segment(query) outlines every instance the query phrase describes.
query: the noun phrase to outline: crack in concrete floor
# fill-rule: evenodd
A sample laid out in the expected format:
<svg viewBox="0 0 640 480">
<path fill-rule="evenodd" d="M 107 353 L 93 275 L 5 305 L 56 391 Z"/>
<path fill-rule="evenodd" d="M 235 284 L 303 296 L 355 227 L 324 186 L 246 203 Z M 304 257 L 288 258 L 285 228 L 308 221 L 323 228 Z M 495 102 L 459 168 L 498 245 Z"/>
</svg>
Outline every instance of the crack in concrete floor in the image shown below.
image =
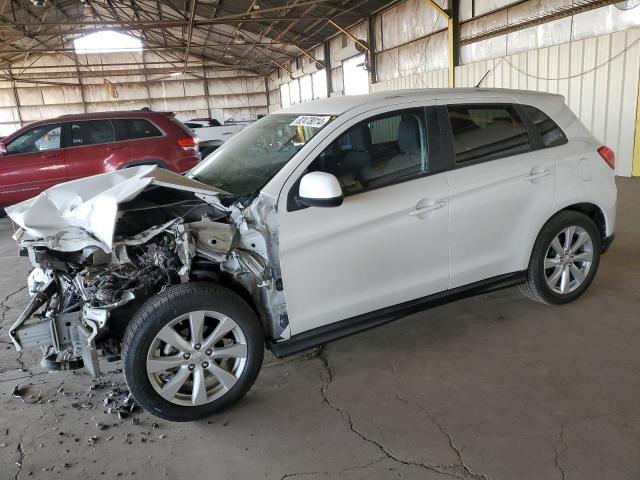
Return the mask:
<svg viewBox="0 0 640 480">
<path fill-rule="evenodd" d="M 1 302 L 0 300 L 0 328 L 4 327 L 5 315 L 12 309 L 5 304 L 15 295 L 27 289 L 27 284 L 21 287 L 5 296 Z"/>
<path fill-rule="evenodd" d="M 431 413 L 418 403 L 404 398 L 398 394 L 395 395 L 397 399 L 409 405 L 412 405 L 422 411 L 432 423 L 434 423 L 440 432 L 447 438 L 450 449 L 454 451 L 459 461 L 459 463 L 464 469 L 469 478 L 476 480 L 491 480 L 486 474 L 479 474 L 472 471 L 463 458 L 461 450 L 455 446 L 453 439 L 450 433 L 444 429 L 442 425 Z"/>
<path fill-rule="evenodd" d="M 399 464 L 407 466 L 415 466 L 436 473 L 454 478 L 468 480 L 487 479 L 488 477 L 472 473 L 464 464 L 459 465 L 431 464 L 401 458 L 392 452 L 384 445 L 378 441 L 367 436 L 355 426 L 352 416 L 329 399 L 328 394 L 329 388 L 333 381 L 333 373 L 330 367 L 328 359 L 326 355 L 326 350 L 322 349 L 318 355 L 318 359 L 321 361 L 326 373 L 326 381 L 323 381 L 320 390 L 323 399 L 323 403 L 338 413 L 343 420 L 347 423 L 351 431 L 364 441 L 375 446 L 386 458 L 390 459 Z M 463 471 L 459 471 L 461 466 Z"/>
<path fill-rule="evenodd" d="M 344 468 L 339 470 L 333 471 L 324 471 L 302 472 L 289 473 L 282 476 L 279 480 L 284 480 L 300 476 L 324 475 L 331 476 L 339 475 L 345 473 L 352 471 L 364 469 L 379 463 L 388 458 L 385 454 L 377 459 L 362 465 L 358 465 Z"/>
</svg>

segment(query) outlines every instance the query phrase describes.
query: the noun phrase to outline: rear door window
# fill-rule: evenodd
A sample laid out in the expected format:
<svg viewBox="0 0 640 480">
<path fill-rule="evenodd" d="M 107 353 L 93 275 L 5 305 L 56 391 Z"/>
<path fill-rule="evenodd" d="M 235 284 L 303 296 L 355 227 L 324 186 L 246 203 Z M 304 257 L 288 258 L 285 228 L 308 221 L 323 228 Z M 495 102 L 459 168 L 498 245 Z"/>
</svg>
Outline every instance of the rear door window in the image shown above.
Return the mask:
<svg viewBox="0 0 640 480">
<path fill-rule="evenodd" d="M 116 123 L 118 135 L 118 140 L 128 140 L 148 138 L 159 137 L 164 134 L 154 125 L 149 121 L 145 119 L 118 119 L 113 121 Z"/>
<path fill-rule="evenodd" d="M 539 109 L 535 107 L 527 105 L 522 105 L 522 108 L 541 138 L 544 147 L 552 147 L 565 144 L 568 141 L 566 136 L 562 130 L 552 119 Z"/>
<path fill-rule="evenodd" d="M 493 159 L 525 152 L 531 149 L 529 135 L 523 122 L 513 106 L 509 104 L 478 104 L 466 105 L 448 105 L 447 107 L 452 131 L 456 164 L 463 164 Z"/>
<path fill-rule="evenodd" d="M 111 143 L 115 139 L 113 126 L 110 120 L 89 120 L 87 121 L 75 121 L 69 123 L 68 136 L 68 147 L 75 147 Z"/>
<path fill-rule="evenodd" d="M 61 124 L 54 125 L 44 125 L 32 128 L 21 135 L 7 145 L 7 155 L 16 154 L 32 153 L 61 148 Z"/>
</svg>

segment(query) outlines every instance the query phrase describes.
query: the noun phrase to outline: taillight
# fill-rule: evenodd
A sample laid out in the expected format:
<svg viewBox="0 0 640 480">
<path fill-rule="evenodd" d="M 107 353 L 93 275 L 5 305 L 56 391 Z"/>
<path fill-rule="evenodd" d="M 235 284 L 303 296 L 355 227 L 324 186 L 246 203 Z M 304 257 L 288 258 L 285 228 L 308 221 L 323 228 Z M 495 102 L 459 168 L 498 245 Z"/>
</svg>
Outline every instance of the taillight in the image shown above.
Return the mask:
<svg viewBox="0 0 640 480">
<path fill-rule="evenodd" d="M 602 146 L 597 149 L 598 153 L 611 168 L 615 170 L 615 155 L 613 151 L 613 150 L 606 146 Z"/>
<path fill-rule="evenodd" d="M 179 146 L 183 148 L 192 148 L 197 146 L 198 142 L 196 138 L 190 137 L 186 137 L 188 138 L 182 138 L 177 140 L 178 147 Z"/>
</svg>

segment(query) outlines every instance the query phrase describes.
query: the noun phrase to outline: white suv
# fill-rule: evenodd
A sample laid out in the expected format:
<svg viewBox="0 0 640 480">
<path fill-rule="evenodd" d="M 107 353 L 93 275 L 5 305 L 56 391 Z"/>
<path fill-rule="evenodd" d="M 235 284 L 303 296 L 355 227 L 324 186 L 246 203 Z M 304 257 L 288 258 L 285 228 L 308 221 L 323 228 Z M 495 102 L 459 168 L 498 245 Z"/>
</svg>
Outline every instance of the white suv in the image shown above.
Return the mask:
<svg viewBox="0 0 640 480">
<path fill-rule="evenodd" d="M 98 375 L 97 353 L 123 358 L 126 381 L 138 402 L 156 415 L 170 420 L 191 420 L 207 416 L 237 401 L 250 388 L 262 364 L 264 343 L 277 356 L 289 355 L 448 301 L 517 284 L 528 297 L 550 304 L 567 303 L 582 295 L 595 276 L 601 255 L 613 240 L 616 200 L 613 151 L 602 145 L 581 125 L 560 96 L 511 90 L 457 89 L 390 92 L 330 99 L 297 105 L 262 119 L 238 134 L 184 177 L 152 167 L 142 167 L 63 184 L 7 212 L 22 228 L 15 236 L 35 264 L 28 285 L 34 299 L 10 330 L 17 348 L 45 347 L 44 364 L 51 368 L 71 368 L 71 359 Z"/>
</svg>

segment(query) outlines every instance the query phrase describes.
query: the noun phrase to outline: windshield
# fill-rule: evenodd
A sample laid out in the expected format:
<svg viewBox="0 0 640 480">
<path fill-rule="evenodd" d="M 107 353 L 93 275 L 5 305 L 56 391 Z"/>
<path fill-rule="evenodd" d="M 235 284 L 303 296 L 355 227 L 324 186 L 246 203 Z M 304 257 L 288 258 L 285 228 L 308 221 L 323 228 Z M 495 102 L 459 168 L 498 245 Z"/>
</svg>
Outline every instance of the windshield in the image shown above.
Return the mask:
<svg viewBox="0 0 640 480">
<path fill-rule="evenodd" d="M 255 194 L 315 135 L 334 118 L 330 116 L 286 114 L 272 114 L 256 122 L 239 133 L 210 155 L 191 171 L 189 177 L 230 193 L 234 197 L 249 198 Z"/>
</svg>

